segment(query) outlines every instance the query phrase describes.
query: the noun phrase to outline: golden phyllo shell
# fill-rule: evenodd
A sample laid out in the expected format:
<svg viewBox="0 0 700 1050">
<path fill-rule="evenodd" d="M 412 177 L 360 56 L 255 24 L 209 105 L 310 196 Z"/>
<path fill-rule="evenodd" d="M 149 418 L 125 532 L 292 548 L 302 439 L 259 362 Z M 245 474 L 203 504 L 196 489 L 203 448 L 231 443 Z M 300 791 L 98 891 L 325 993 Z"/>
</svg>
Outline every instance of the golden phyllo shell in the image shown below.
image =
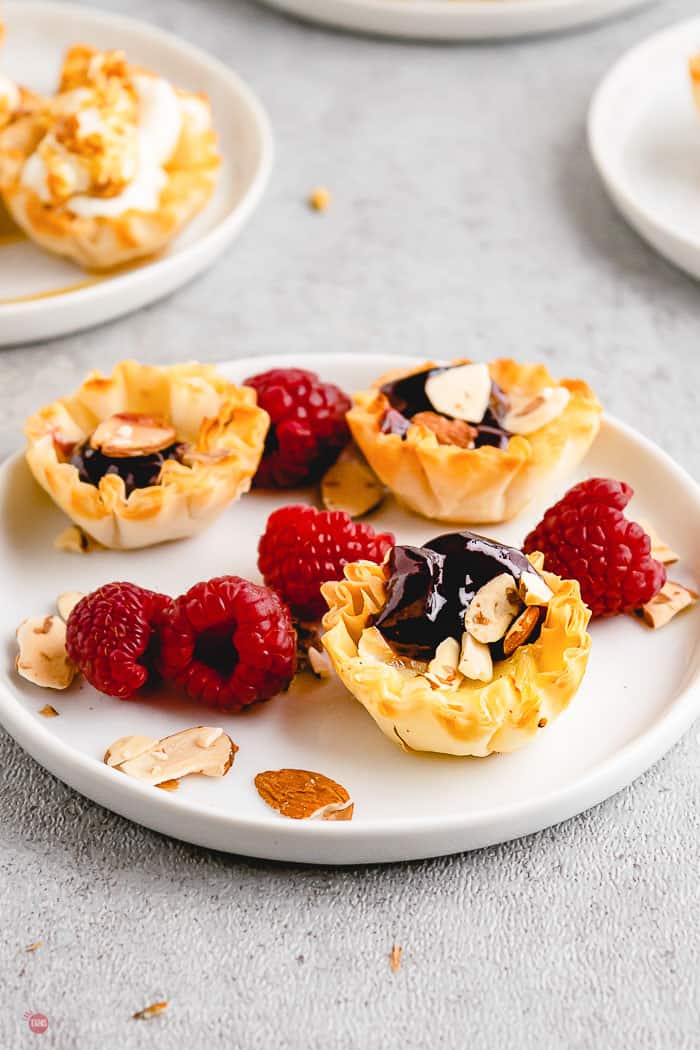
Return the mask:
<svg viewBox="0 0 700 1050">
<path fill-rule="evenodd" d="M 145 366 L 131 360 L 118 363 L 110 377 L 93 371 L 74 394 L 46 406 L 26 421 L 27 461 L 35 478 L 64 512 L 88 534 L 108 548 L 137 548 L 194 535 L 208 526 L 233 501 L 248 490 L 262 454 L 269 421 L 267 413 L 257 406 L 255 390 L 230 383 L 211 366 L 192 363 L 165 367 Z M 74 449 L 91 436 L 101 422 L 123 413 L 148 416 L 170 425 L 187 450 L 181 459 L 165 459 L 157 484 L 135 489 L 127 496 L 123 479 L 115 474 L 104 475 L 96 486 L 80 480 L 78 469 L 69 462 Z"/>
<path fill-rule="evenodd" d="M 555 380 L 543 364 L 522 364 L 510 359 L 497 359 L 488 365 L 491 377 L 507 395 L 516 393 L 519 398 L 537 397 L 543 390 L 560 386 L 569 392 L 567 404 L 561 413 L 540 429 L 526 435 L 513 435 L 504 449 L 485 445 L 472 449 L 439 442 L 435 433 L 420 423 L 411 424 L 405 437 L 392 433 L 382 433 L 382 421 L 391 404 L 379 388 L 385 382 L 438 366 L 433 361 L 379 378 L 373 390 L 358 393 L 347 418 L 355 441 L 378 476 L 409 509 L 439 522 L 494 523 L 511 519 L 541 490 L 568 475 L 585 456 L 599 430 L 601 407 L 590 387 L 582 380 Z M 452 364 L 470 363 L 460 360 Z"/>
<path fill-rule="evenodd" d="M 425 676 L 425 665 L 396 656 L 371 621 L 386 603 L 385 569 L 368 561 L 346 565 L 344 581 L 324 583 L 322 591 L 330 609 L 325 617 L 323 643 L 343 684 L 361 702 L 388 738 L 407 749 L 463 756 L 480 756 L 516 750 L 542 731 L 567 707 L 580 686 L 586 668 L 591 641 L 586 629 L 591 615 L 581 599 L 579 584 L 542 571 L 542 556 L 534 553 L 529 559 L 553 591 L 537 641 L 519 646 L 512 655 L 494 665 L 494 679 L 486 683 L 464 679 L 457 688 L 438 687 Z"/>
</svg>

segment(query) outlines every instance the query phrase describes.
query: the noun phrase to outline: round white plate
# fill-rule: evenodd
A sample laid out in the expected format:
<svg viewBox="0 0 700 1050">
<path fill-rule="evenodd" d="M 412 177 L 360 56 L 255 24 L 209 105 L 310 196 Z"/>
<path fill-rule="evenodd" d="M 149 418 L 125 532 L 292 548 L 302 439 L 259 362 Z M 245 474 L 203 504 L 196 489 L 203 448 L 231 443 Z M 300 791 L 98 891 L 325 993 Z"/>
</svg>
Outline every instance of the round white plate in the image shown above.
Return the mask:
<svg viewBox="0 0 700 1050">
<path fill-rule="evenodd" d="M 256 544 L 270 511 L 283 503 L 312 499 L 309 491 L 284 495 L 248 494 L 202 537 L 136 553 L 101 552 L 83 556 L 55 552 L 51 543 L 66 521 L 32 479 L 20 455 L 7 462 L 0 473 L 0 577 L 3 581 L 0 626 L 5 655 L 0 672 L 0 722 L 38 762 L 81 793 L 130 819 L 182 839 L 221 850 L 279 860 L 332 864 L 406 860 L 475 848 L 529 833 L 567 818 L 603 800 L 635 778 L 669 749 L 700 712 L 700 607 L 685 613 L 656 634 L 628 616 L 594 624 L 590 668 L 571 708 L 531 745 L 511 755 L 466 759 L 404 753 L 381 734 L 366 711 L 337 681 L 322 682 L 302 674 L 288 693 L 239 715 L 222 716 L 173 702 L 122 702 L 100 696 L 84 683 L 64 693 L 38 689 L 14 674 L 14 630 L 23 617 L 52 612 L 55 596 L 67 589 L 89 590 L 105 582 L 124 578 L 177 595 L 198 580 L 232 572 L 257 579 Z M 660 450 L 624 425 L 606 418 L 599 438 L 577 476 L 608 475 L 629 481 L 636 491 L 631 513 L 650 520 L 683 558 L 671 575 L 697 588 L 700 580 L 700 488 Z M 173 795 L 147 787 L 103 765 L 105 747 L 120 736 L 139 732 L 156 738 L 203 721 L 223 726 L 241 748 L 224 780 L 189 777 Z M 320 771 L 345 784 L 356 802 L 352 822 L 291 821 L 276 814 L 260 800 L 252 783 L 255 773 L 287 766 Z M 384 356 L 309 356 L 241 360 L 224 368 L 234 381 L 270 367 L 308 366 L 348 390 L 361 388 L 400 359 Z M 408 514 L 391 503 L 372 517 L 404 542 L 419 543 L 450 529 Z M 504 541 L 518 543 L 558 491 L 510 525 L 488 529 Z M 47 701 L 58 709 L 60 717 L 49 720 L 37 713 Z"/>
<path fill-rule="evenodd" d="M 39 91 L 54 91 L 62 57 L 67 47 L 76 42 L 125 50 L 129 58 L 157 71 L 184 87 L 209 94 L 223 159 L 216 191 L 206 207 L 158 259 L 111 276 L 98 277 L 7 233 L 6 225 L 0 220 L 0 345 L 9 345 L 58 336 L 112 319 L 168 294 L 211 264 L 228 246 L 258 204 L 268 178 L 272 161 L 272 139 L 267 116 L 249 88 L 226 65 L 154 26 L 80 6 L 35 2 L 9 2 L 2 6 L 7 29 L 4 47 L 0 55 L 0 71 Z"/>
<path fill-rule="evenodd" d="M 388 36 L 434 40 L 478 40 L 531 35 L 573 28 L 605 19 L 629 10 L 649 4 L 652 0 L 264 0 L 270 5 L 291 14 L 339 28 Z"/>
<path fill-rule="evenodd" d="M 692 99 L 687 60 L 700 49 L 700 18 L 695 18 L 652 36 L 619 59 L 596 90 L 590 109 L 588 121 L 589 142 L 593 158 L 612 200 L 630 224 L 666 258 L 695 277 L 700 277 L 700 117 Z"/>
</svg>

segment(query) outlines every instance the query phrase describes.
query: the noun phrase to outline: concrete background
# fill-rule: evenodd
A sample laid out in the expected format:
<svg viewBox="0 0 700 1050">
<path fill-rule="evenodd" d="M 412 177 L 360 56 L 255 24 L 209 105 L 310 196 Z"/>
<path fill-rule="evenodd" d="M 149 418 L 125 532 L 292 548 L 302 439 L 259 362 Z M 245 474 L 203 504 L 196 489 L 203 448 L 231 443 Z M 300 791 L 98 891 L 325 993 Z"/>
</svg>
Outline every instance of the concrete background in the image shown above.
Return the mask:
<svg viewBox="0 0 700 1050">
<path fill-rule="evenodd" d="M 353 870 L 315 870 L 258 863 L 191 848 L 129 824 L 67 790 L 0 734 L 0 901 L 0 1048 L 34 1045 L 23 1011 L 42 1011 L 51 1025 L 40 1045 L 61 1048 L 235 1048 L 490 1048 L 673 1050 L 700 1046 L 698 901 L 700 741 L 696 727 L 662 762 L 621 795 L 563 826 L 505 846 L 432 862 Z M 292 351 L 518 354 L 589 379 L 609 409 L 656 440 L 696 476 L 700 465 L 698 414 L 700 297 L 696 285 L 656 256 L 615 216 L 586 154 L 584 122 L 591 91 L 618 54 L 653 30 L 697 13 L 693 0 L 667 0 L 638 15 L 576 35 L 495 46 L 420 46 L 359 39 L 301 25 L 245 0 L 113 0 L 102 5 L 157 22 L 219 55 L 247 78 L 269 109 L 277 139 L 277 164 L 267 197 L 241 238 L 215 269 L 168 300 L 110 326 L 44 345 L 0 352 L 0 454 L 19 446 L 22 419 L 30 410 L 76 384 L 88 368 L 130 355 L 152 362 Z M 307 211 L 305 194 L 319 182 L 332 188 L 333 207 L 324 217 Z M 161 997 L 170 1000 L 169 1012 L 147 1023 L 130 1020 L 132 1012 Z M 394 976 L 387 955 L 394 941 L 404 946 L 404 965 Z M 45 947 L 26 955 L 24 946 L 41 938 Z"/>
</svg>

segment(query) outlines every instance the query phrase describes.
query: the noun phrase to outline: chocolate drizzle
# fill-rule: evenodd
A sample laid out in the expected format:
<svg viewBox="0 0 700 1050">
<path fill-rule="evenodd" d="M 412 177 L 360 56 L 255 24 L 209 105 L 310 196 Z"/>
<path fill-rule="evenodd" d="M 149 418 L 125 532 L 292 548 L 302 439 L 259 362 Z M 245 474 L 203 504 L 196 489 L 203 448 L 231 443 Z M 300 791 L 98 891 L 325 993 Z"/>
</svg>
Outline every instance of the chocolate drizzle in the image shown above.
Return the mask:
<svg viewBox="0 0 700 1050">
<path fill-rule="evenodd" d="M 426 393 L 426 382 L 431 376 L 448 371 L 454 366 L 439 366 L 391 381 L 383 385 L 380 389 L 389 402 L 391 407 L 385 414 L 381 427 L 383 433 L 397 434 L 404 438 L 413 417 L 422 412 L 436 412 Z M 504 391 L 493 381 L 490 402 L 483 418 L 477 426 L 477 435 L 474 442 L 474 447 L 489 445 L 504 449 L 507 445 L 511 435 L 500 425 L 500 420 L 507 410 L 508 401 Z"/>
<path fill-rule="evenodd" d="M 443 640 L 449 636 L 460 640 L 464 631 L 464 615 L 476 592 L 497 575 L 508 571 L 518 582 L 524 572 L 536 571 L 521 551 L 465 530 L 441 535 L 421 547 L 394 546 L 388 561 L 387 603 L 373 623 L 397 653 L 415 659 L 429 659 Z M 504 659 L 501 641 L 491 646 L 493 659 Z"/>
<path fill-rule="evenodd" d="M 69 462 L 78 469 L 80 480 L 97 486 L 103 476 L 116 474 L 123 479 L 127 497 L 134 490 L 151 486 L 158 482 L 163 464 L 166 460 L 181 460 L 183 445 L 177 442 L 158 452 L 143 456 L 121 457 L 110 457 L 105 455 L 87 441 L 76 448 Z"/>
</svg>

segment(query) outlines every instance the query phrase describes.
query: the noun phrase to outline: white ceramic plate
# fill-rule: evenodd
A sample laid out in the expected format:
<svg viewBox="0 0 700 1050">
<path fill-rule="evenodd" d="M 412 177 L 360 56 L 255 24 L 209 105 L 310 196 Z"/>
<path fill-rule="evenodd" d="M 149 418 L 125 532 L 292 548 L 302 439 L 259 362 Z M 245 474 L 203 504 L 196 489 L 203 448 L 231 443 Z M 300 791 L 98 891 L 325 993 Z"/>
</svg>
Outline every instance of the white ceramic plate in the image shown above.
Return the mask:
<svg viewBox="0 0 700 1050">
<path fill-rule="evenodd" d="M 688 72 L 688 60 L 700 47 L 700 17 L 653 35 L 619 59 L 598 88 L 591 104 L 588 122 L 589 140 L 592 156 L 611 197 L 623 216 L 665 257 L 695 277 L 700 277 L 700 118 L 693 103 Z"/>
<path fill-rule="evenodd" d="M 153 26 L 79 6 L 34 2 L 12 2 L 2 5 L 8 33 L 0 58 L 0 70 L 39 91 L 54 91 L 62 56 L 67 47 L 77 42 L 125 50 L 131 59 L 159 72 L 185 88 L 206 92 L 210 97 L 223 161 L 217 188 L 209 204 L 157 260 L 110 277 L 93 277 L 73 264 L 46 253 L 25 239 L 14 239 L 0 221 L 0 345 L 15 344 L 57 336 L 115 318 L 166 295 L 203 270 L 224 251 L 256 207 L 264 189 L 272 163 L 272 140 L 267 116 L 250 90 L 229 68 L 199 50 Z"/>
<path fill-rule="evenodd" d="M 654 635 L 631 617 L 594 624 L 590 669 L 572 706 L 536 741 L 515 754 L 479 760 L 404 753 L 383 736 L 363 708 L 337 683 L 300 676 L 289 693 L 236 716 L 207 715 L 201 708 L 170 703 L 121 702 L 97 695 L 87 684 L 62 693 L 32 687 L 14 674 L 14 629 L 24 616 L 53 612 L 53 598 L 65 589 L 89 590 L 109 580 L 127 579 L 177 595 L 198 580 L 230 572 L 256 578 L 256 544 L 273 507 L 310 498 L 309 492 L 275 496 L 248 494 L 202 537 L 140 552 L 73 555 L 53 551 L 52 540 L 66 521 L 32 480 L 21 456 L 16 456 L 3 467 L 0 477 L 0 577 L 3 581 L 0 627 L 4 656 L 0 672 L 0 722 L 37 761 L 83 794 L 130 819 L 182 839 L 221 850 L 280 860 L 335 864 L 413 859 L 465 850 L 523 835 L 567 818 L 620 790 L 662 755 L 700 713 L 700 608 L 689 611 Z M 700 488 L 662 452 L 631 429 L 608 418 L 578 477 L 604 474 L 627 480 L 637 489 L 631 513 L 651 519 L 683 559 L 672 575 L 697 588 L 700 581 Z M 159 737 L 205 720 L 223 726 L 241 747 L 232 769 L 224 780 L 189 777 L 174 795 L 144 786 L 101 763 L 106 746 L 120 736 L 137 732 Z M 293 821 L 280 817 L 258 798 L 252 779 L 257 772 L 287 766 L 321 771 L 346 785 L 356 802 L 352 822 Z M 308 366 L 349 390 L 361 388 L 399 361 L 389 356 L 316 356 L 237 361 L 224 369 L 235 381 L 268 367 Z M 373 518 L 404 542 L 419 543 L 449 529 L 408 514 L 390 504 Z M 505 541 L 518 543 L 558 492 L 509 525 L 488 530 Z M 59 709 L 60 717 L 48 720 L 37 713 L 47 701 Z"/>
<path fill-rule="evenodd" d="M 303 18 L 345 29 L 397 37 L 437 40 L 477 40 L 532 35 L 572 28 L 595 22 L 650 3 L 652 0 L 264 0 L 270 5 Z"/>
</svg>

